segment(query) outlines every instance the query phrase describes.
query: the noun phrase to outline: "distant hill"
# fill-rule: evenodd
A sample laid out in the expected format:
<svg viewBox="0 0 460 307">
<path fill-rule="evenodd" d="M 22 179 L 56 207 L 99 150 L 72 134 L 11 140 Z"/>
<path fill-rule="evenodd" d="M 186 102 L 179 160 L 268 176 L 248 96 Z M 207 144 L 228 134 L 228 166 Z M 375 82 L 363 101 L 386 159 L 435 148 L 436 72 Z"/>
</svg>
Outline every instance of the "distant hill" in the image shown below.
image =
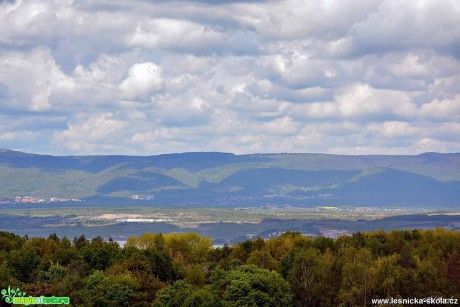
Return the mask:
<svg viewBox="0 0 460 307">
<path fill-rule="evenodd" d="M 4 149 L 0 153 L 0 201 L 11 201 L 17 196 L 27 196 L 46 199 L 55 198 L 67 199 L 76 198 L 97 203 L 115 201 L 144 201 L 157 205 L 189 205 L 242 206 L 275 204 L 312 205 L 419 206 L 444 207 L 460 206 L 460 154 L 426 153 L 414 156 L 368 155 L 354 156 L 319 154 L 263 154 L 237 155 L 229 153 L 207 152 L 168 154 L 149 156 L 125 156 L 119 155 L 97 156 L 55 156 L 31 154 Z"/>
</svg>

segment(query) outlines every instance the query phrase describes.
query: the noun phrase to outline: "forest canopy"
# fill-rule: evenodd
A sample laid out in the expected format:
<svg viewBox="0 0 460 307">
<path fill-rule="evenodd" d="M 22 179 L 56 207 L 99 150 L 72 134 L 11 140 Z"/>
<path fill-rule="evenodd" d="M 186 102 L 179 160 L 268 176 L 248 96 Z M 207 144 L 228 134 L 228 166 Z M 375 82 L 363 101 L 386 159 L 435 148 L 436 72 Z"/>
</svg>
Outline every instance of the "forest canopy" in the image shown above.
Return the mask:
<svg viewBox="0 0 460 307">
<path fill-rule="evenodd" d="M 259 238 L 221 247 L 214 247 L 210 239 L 195 233 L 145 234 L 129 238 L 123 247 L 112 240 L 107 241 L 99 237 L 89 240 L 83 236 L 70 239 L 52 234 L 48 238 L 21 236 L 6 232 L 0 232 L 0 286 L 4 289 L 9 286 L 19 288 L 28 295 L 70 297 L 71 304 L 77 306 L 242 306 L 362 306 L 370 304 L 371 298 L 395 298 L 430 297 L 460 298 L 460 232 L 441 229 L 428 230 L 399 230 L 358 233 L 333 239 L 325 237 L 306 237 L 297 232 L 287 232 L 278 237 L 266 239 Z"/>
</svg>

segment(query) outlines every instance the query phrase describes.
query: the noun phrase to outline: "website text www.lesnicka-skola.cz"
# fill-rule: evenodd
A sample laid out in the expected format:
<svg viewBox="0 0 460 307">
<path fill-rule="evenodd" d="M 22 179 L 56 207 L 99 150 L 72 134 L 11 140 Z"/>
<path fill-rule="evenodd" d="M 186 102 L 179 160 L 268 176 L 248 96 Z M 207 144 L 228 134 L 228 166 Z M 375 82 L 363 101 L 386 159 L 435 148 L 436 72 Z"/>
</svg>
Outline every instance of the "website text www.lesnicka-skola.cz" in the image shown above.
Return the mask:
<svg viewBox="0 0 460 307">
<path fill-rule="evenodd" d="M 458 305 L 458 299 L 454 298 L 432 297 L 427 297 L 423 298 L 397 298 L 375 299 L 371 299 L 372 304 L 383 305 L 388 305 L 407 304 L 411 304 L 418 305 L 416 304 L 437 305 Z"/>
</svg>

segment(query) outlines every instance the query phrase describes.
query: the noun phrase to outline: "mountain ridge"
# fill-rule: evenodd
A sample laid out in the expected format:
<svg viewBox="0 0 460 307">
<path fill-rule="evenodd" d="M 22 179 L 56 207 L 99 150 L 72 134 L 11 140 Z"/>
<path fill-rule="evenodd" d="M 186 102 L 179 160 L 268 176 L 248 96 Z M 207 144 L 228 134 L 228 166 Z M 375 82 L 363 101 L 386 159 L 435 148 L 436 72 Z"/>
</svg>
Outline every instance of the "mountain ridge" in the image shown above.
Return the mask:
<svg viewBox="0 0 460 307">
<path fill-rule="evenodd" d="M 153 204 L 182 205 L 192 204 L 226 206 L 279 204 L 298 205 L 327 205 L 331 204 L 366 205 L 401 205 L 414 206 L 418 205 L 451 206 L 460 205 L 460 153 L 437 153 L 431 152 L 415 155 L 343 155 L 308 153 L 272 153 L 238 154 L 219 152 L 192 152 L 143 156 L 113 155 L 78 156 L 57 156 L 26 153 L 0 148 L 0 200 L 10 200 L 18 196 L 28 196 L 40 198 L 86 199 L 107 201 L 111 199 L 119 201 L 148 200 Z"/>
</svg>

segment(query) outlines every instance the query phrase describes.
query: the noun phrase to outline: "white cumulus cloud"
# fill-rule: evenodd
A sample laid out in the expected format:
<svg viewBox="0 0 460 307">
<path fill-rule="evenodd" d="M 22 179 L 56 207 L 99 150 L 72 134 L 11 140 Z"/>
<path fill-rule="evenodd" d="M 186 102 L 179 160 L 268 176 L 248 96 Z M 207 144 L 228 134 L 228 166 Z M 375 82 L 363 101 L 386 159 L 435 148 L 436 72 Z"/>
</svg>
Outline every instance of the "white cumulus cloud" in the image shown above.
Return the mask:
<svg viewBox="0 0 460 307">
<path fill-rule="evenodd" d="M 132 66 L 129 70 L 129 75 L 120 85 L 121 94 L 123 98 L 130 99 L 142 98 L 152 92 L 160 89 L 163 81 L 161 70 L 159 66 L 152 62 L 147 62 L 143 63 L 139 63 Z"/>
<path fill-rule="evenodd" d="M 0 2 L 0 139 L 3 147 L 57 154 L 88 154 L 113 153 L 150 154 L 182 151 L 228 151 L 242 153 L 272 151 L 348 153 L 418 153 L 422 151 L 460 151 L 460 26 L 460 2 L 453 0 L 402 1 L 395 0 L 251 1 L 78 1 L 13 0 Z"/>
</svg>

